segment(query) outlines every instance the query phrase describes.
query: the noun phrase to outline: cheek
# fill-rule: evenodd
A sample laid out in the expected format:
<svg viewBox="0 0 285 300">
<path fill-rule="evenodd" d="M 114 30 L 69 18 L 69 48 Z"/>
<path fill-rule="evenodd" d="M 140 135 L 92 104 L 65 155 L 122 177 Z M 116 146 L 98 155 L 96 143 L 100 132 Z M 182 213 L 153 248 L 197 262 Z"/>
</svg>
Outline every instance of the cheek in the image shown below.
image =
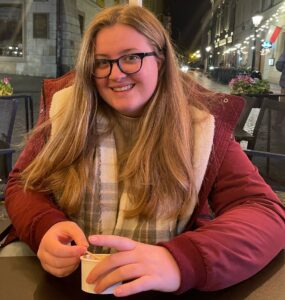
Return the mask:
<svg viewBox="0 0 285 300">
<path fill-rule="evenodd" d="M 146 87 L 149 92 L 153 92 L 155 89 L 157 85 L 158 79 L 158 68 L 156 65 L 155 67 L 147 68 L 144 71 L 144 82 Z"/>
<path fill-rule="evenodd" d="M 104 79 L 99 80 L 97 79 L 96 78 L 94 83 L 97 90 L 100 95 L 102 96 L 102 93 L 104 93 L 104 87 L 106 87 L 106 83 Z"/>
<path fill-rule="evenodd" d="M 155 90 L 157 86 L 158 82 L 158 74 L 156 71 L 155 73 L 148 75 L 149 85 L 150 92 L 153 93 Z"/>
</svg>

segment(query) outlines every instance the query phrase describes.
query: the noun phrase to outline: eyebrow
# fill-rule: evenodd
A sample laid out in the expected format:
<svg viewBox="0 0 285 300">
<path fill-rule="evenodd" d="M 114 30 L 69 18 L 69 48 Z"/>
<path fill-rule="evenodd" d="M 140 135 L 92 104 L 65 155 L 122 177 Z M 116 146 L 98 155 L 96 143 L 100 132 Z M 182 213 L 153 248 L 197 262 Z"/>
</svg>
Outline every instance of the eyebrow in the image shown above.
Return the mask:
<svg viewBox="0 0 285 300">
<path fill-rule="evenodd" d="M 130 49 L 126 49 L 120 52 L 119 51 L 119 56 L 123 55 L 128 54 L 131 52 L 145 52 L 147 51 L 140 50 L 136 48 L 128 48 Z M 110 57 L 110 55 L 102 53 L 95 53 L 96 58 L 98 56 L 108 58 Z"/>
</svg>

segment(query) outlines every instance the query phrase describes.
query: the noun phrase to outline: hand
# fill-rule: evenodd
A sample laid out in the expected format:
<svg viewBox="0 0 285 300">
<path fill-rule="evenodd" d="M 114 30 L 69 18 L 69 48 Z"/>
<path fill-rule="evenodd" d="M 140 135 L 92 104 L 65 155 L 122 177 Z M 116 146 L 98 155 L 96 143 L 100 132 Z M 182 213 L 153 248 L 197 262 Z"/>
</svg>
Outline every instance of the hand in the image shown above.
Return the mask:
<svg viewBox="0 0 285 300">
<path fill-rule="evenodd" d="M 122 237 L 107 235 L 95 235 L 89 237 L 90 243 L 96 246 L 103 246 L 115 248 L 120 251 L 111 255 L 102 261 L 92 270 L 87 278 L 87 283 L 96 283 L 95 292 L 100 293 L 110 286 L 121 281 L 129 281 L 117 287 L 116 287 L 113 295 L 121 297 L 126 296 L 140 292 L 150 290 L 155 290 L 167 292 L 175 291 L 179 288 L 181 279 L 180 271 L 176 262 L 168 250 L 164 247 L 151 245 L 141 243 Z"/>
<path fill-rule="evenodd" d="M 64 221 L 55 224 L 49 229 L 43 237 L 39 246 L 37 254 L 38 258 L 39 258 L 43 268 L 50 273 L 58 277 L 63 277 L 68 275 L 72 273 L 78 266 L 80 262 L 80 256 L 85 253 L 89 244 L 83 232 L 76 223 L 69 221 Z M 77 244 L 75 245 L 71 245 L 70 242 L 73 241 Z"/>
</svg>

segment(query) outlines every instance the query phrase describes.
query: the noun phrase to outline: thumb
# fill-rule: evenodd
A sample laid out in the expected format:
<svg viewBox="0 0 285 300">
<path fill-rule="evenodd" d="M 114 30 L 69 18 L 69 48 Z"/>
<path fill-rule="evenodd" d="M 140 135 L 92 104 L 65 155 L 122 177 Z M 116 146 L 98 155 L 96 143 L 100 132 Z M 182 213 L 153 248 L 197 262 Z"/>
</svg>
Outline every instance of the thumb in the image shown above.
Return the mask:
<svg viewBox="0 0 285 300">
<path fill-rule="evenodd" d="M 68 226 L 68 232 L 74 241 L 76 245 L 81 246 L 88 248 L 89 246 L 88 240 L 87 239 L 84 233 L 80 227 L 75 223 L 74 222 L 70 222 L 70 226 Z"/>
</svg>

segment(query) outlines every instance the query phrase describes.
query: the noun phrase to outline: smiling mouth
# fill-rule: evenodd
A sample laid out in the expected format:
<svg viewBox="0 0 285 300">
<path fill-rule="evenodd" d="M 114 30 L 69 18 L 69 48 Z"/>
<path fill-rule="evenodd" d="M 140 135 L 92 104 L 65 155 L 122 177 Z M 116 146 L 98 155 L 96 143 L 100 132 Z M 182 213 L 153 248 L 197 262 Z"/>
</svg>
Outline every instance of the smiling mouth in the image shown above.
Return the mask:
<svg viewBox="0 0 285 300">
<path fill-rule="evenodd" d="M 122 92 L 130 90 L 134 87 L 134 84 L 130 84 L 125 86 L 119 87 L 115 87 L 111 88 L 113 91 L 118 92 Z"/>
</svg>

